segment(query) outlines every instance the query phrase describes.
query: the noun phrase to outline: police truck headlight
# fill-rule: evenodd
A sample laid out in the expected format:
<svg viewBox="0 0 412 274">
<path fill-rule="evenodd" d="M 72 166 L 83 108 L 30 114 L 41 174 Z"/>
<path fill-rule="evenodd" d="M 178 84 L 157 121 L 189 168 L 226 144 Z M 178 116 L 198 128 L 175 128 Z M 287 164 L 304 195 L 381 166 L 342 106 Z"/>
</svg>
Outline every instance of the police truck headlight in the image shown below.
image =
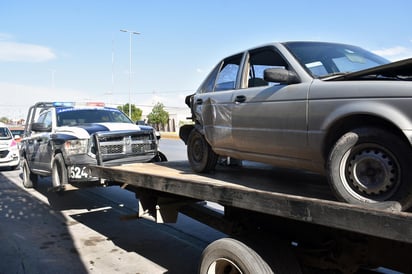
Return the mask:
<svg viewBox="0 0 412 274">
<path fill-rule="evenodd" d="M 88 139 L 85 139 L 81 140 L 69 140 L 65 142 L 65 147 L 64 145 L 67 154 L 69 155 L 80 154 L 85 154 L 87 153 L 88 145 Z"/>
</svg>

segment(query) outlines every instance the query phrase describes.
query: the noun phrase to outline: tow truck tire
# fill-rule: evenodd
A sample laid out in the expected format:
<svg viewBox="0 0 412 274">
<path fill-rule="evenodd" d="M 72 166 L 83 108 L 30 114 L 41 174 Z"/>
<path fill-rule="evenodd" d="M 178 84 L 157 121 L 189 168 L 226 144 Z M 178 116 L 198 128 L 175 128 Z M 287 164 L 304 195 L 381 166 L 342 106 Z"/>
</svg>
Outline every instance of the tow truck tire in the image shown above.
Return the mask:
<svg viewBox="0 0 412 274">
<path fill-rule="evenodd" d="M 193 129 L 190 134 L 187 143 L 187 153 L 188 159 L 192 169 L 196 172 L 202 173 L 204 172 L 208 172 L 214 169 L 216 165 L 218 160 L 218 156 L 212 149 L 208 143 L 203 135 L 197 130 Z"/>
<path fill-rule="evenodd" d="M 343 135 L 336 143 L 332 149 L 328 159 L 327 168 L 328 170 L 327 175 L 332 188 L 338 199 L 347 202 L 354 204 L 373 205 L 382 204 L 386 201 L 394 201 L 399 203 L 404 211 L 412 206 L 412 171 L 410 164 L 412 161 L 412 150 L 409 144 L 399 136 L 394 133 L 378 128 L 365 127 L 352 130 Z"/>
<path fill-rule="evenodd" d="M 237 274 L 249 274 L 256 273 L 265 274 L 274 273 L 267 263 L 253 250 L 241 242 L 237 240 L 229 238 L 224 238 L 215 241 L 208 245 L 202 254 L 199 270 L 199 274 L 222 274 L 226 273 Z"/>
<path fill-rule="evenodd" d="M 68 183 L 68 178 L 67 171 L 63 157 L 61 153 L 57 153 L 59 154 L 56 154 L 53 160 L 52 167 L 52 183 L 53 187 L 57 190 L 64 190 L 65 185 Z"/>
<path fill-rule="evenodd" d="M 24 157 L 22 165 L 22 176 L 23 186 L 26 188 L 33 188 L 37 187 L 38 177 L 36 174 L 31 173 L 27 160 Z"/>
</svg>

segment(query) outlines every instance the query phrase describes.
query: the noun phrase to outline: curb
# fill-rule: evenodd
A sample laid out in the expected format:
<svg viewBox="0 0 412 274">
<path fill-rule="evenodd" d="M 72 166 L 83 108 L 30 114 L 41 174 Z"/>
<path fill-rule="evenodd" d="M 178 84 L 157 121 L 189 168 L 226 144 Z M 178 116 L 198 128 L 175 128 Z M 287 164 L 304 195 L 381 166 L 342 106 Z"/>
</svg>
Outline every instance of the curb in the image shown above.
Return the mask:
<svg viewBox="0 0 412 274">
<path fill-rule="evenodd" d="M 161 138 L 168 139 L 180 139 L 178 133 L 176 132 L 160 132 L 160 134 Z"/>
</svg>

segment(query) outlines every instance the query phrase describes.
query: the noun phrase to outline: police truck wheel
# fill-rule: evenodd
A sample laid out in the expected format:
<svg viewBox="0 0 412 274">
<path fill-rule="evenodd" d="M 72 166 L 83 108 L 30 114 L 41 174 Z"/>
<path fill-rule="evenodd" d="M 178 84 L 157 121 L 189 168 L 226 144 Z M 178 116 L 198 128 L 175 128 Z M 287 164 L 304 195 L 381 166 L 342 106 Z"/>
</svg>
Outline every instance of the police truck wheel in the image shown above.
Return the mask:
<svg viewBox="0 0 412 274">
<path fill-rule="evenodd" d="M 253 250 L 241 242 L 230 238 L 224 238 L 215 241 L 206 247 L 202 254 L 199 271 L 200 274 L 225 274 L 223 273 L 238 274 L 256 273 L 265 274 L 274 273 L 267 263 Z"/>
<path fill-rule="evenodd" d="M 217 163 L 218 155 L 215 153 L 207 142 L 204 136 L 197 130 L 193 129 L 190 134 L 187 143 L 187 151 L 188 159 L 192 169 L 196 172 L 208 172 L 214 169 Z"/>
<path fill-rule="evenodd" d="M 67 171 L 63 157 L 59 152 L 54 158 L 52 165 L 52 183 L 54 188 L 58 190 L 64 190 L 64 186 L 68 183 L 68 178 Z"/>
<path fill-rule="evenodd" d="M 167 162 L 168 160 L 166 156 L 166 155 L 159 151 L 158 152 L 156 155 L 150 162 Z"/>
<path fill-rule="evenodd" d="M 35 188 L 37 185 L 38 180 L 38 176 L 35 174 L 31 173 L 27 160 L 25 158 L 23 159 L 22 168 L 23 186 L 26 188 Z"/>
</svg>

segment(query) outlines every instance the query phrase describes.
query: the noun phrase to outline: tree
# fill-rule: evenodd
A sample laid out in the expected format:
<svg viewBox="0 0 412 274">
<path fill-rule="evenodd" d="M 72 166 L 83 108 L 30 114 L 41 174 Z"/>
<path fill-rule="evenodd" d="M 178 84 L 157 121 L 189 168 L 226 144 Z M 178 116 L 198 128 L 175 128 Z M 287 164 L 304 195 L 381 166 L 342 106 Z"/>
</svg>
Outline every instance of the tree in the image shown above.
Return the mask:
<svg viewBox="0 0 412 274">
<path fill-rule="evenodd" d="M 6 123 L 6 124 L 10 122 L 10 120 L 6 117 L 1 117 L 0 120 L 0 122 L 5 123 Z"/>
<path fill-rule="evenodd" d="M 138 108 L 133 104 L 131 104 L 131 117 L 128 117 L 133 121 L 135 122 L 141 120 L 142 118 L 142 113 L 143 111 L 139 108 Z M 122 111 L 126 114 L 128 115 L 129 113 L 129 103 L 126 104 L 122 106 L 118 106 L 117 108 Z"/>
<path fill-rule="evenodd" d="M 158 102 L 153 108 L 151 113 L 149 113 L 147 117 L 148 119 L 148 123 L 157 126 L 157 128 L 158 128 L 160 124 L 162 127 L 168 122 L 169 118 L 169 114 L 168 112 L 164 110 L 164 106 L 162 103 Z"/>
</svg>

